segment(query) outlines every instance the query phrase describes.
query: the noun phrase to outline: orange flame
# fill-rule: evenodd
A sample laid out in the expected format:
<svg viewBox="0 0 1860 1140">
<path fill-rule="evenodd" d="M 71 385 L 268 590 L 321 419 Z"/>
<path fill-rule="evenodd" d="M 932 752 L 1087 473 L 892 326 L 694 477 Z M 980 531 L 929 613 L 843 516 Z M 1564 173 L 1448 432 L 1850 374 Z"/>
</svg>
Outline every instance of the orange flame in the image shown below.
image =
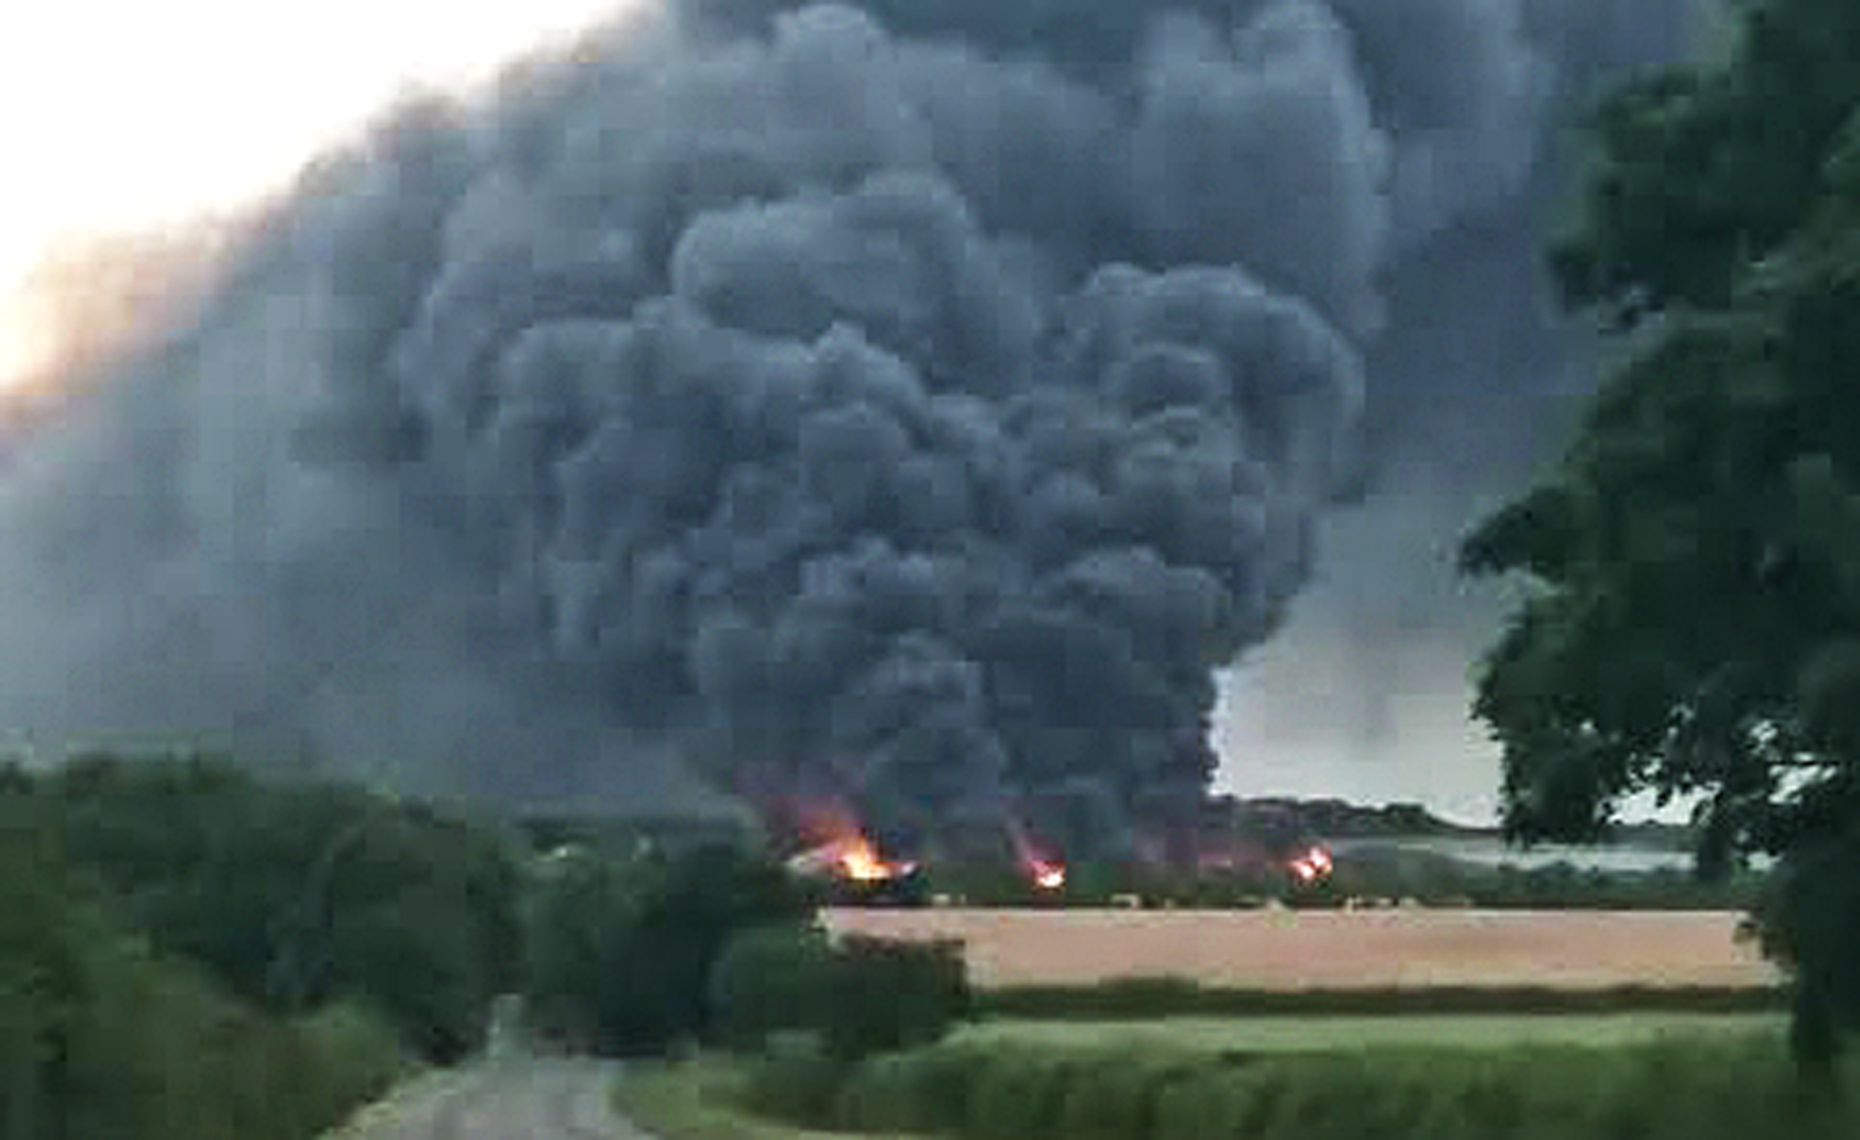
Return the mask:
<svg viewBox="0 0 1860 1140">
<path fill-rule="evenodd" d="M 887 881 L 908 874 L 915 869 L 914 864 L 884 860 L 877 849 L 866 836 L 860 834 L 840 842 L 836 862 L 841 873 L 850 880 L 867 883 Z"/>
<path fill-rule="evenodd" d="M 1323 846 L 1314 846 L 1289 864 L 1289 868 L 1294 876 L 1302 883 L 1308 884 L 1329 876 L 1334 866 L 1330 853 Z"/>
<path fill-rule="evenodd" d="M 915 863 L 886 859 L 849 809 L 843 805 L 812 804 L 801 814 L 800 829 L 815 845 L 789 861 L 790 868 L 802 874 L 829 874 L 846 881 L 865 884 L 883 883 L 909 875 L 917 869 Z"/>
<path fill-rule="evenodd" d="M 1008 830 L 1018 861 L 1034 887 L 1042 891 L 1053 892 L 1063 889 L 1067 881 L 1067 870 L 1062 861 L 1044 855 L 1027 835 L 1024 827 L 1011 819 L 1008 823 Z"/>
<path fill-rule="evenodd" d="M 1043 890 L 1054 891 L 1062 889 L 1065 885 L 1067 876 L 1064 866 L 1056 863 L 1036 861 L 1029 868 L 1035 886 Z"/>
</svg>

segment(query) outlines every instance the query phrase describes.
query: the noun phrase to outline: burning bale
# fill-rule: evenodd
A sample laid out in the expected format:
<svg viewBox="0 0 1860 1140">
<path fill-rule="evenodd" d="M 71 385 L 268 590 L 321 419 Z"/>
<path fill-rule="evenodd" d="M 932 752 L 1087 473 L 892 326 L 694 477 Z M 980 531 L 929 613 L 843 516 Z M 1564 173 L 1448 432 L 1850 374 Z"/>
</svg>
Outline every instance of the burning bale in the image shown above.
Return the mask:
<svg viewBox="0 0 1860 1140">
<path fill-rule="evenodd" d="M 1063 891 L 1067 883 L 1067 870 L 1064 861 L 1047 852 L 1029 836 L 1025 828 L 1011 820 L 1007 829 L 1013 846 L 1018 867 L 1036 891 L 1050 895 Z"/>
<path fill-rule="evenodd" d="M 1289 862 L 1287 868 L 1297 882 L 1304 885 L 1316 884 L 1328 878 L 1335 866 L 1328 849 L 1322 846 L 1314 846 Z"/>
<path fill-rule="evenodd" d="M 788 861 L 789 869 L 803 875 L 829 875 L 859 883 L 885 882 L 913 873 L 918 868 L 916 863 L 886 860 L 867 837 L 858 835 L 801 853 Z"/>
<path fill-rule="evenodd" d="M 787 861 L 790 872 L 823 885 L 830 902 L 840 905 L 920 905 L 925 901 L 924 878 L 918 863 L 886 859 L 867 837 L 862 833 L 802 852 Z"/>
<path fill-rule="evenodd" d="M 786 858 L 788 871 L 820 885 L 832 903 L 844 905 L 894 904 L 922 905 L 926 898 L 922 868 L 917 861 L 890 858 L 846 805 L 829 801 L 804 804 L 776 813 L 778 833 L 783 826 L 802 849 Z"/>
</svg>

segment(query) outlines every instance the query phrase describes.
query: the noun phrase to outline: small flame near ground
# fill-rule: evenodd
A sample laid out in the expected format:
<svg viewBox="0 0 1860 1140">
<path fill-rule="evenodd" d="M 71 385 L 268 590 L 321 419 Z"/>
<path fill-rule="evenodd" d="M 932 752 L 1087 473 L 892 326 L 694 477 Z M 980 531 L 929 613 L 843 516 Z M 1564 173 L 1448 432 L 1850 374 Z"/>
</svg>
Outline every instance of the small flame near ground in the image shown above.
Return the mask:
<svg viewBox="0 0 1860 1140">
<path fill-rule="evenodd" d="M 1290 862 L 1288 866 L 1293 876 L 1302 884 L 1312 884 L 1328 878 L 1335 866 L 1330 852 L 1324 846 L 1314 846 Z"/>
<path fill-rule="evenodd" d="M 1044 853 L 1028 835 L 1024 826 L 1010 819 L 1008 826 L 1009 834 L 1015 849 L 1017 860 L 1031 883 L 1036 889 L 1047 892 L 1055 892 L 1063 889 L 1067 881 L 1067 870 L 1063 861 Z"/>
<path fill-rule="evenodd" d="M 1036 861 L 1029 868 L 1034 886 L 1044 890 L 1054 891 L 1064 888 L 1066 881 L 1066 869 L 1061 865 Z"/>
</svg>

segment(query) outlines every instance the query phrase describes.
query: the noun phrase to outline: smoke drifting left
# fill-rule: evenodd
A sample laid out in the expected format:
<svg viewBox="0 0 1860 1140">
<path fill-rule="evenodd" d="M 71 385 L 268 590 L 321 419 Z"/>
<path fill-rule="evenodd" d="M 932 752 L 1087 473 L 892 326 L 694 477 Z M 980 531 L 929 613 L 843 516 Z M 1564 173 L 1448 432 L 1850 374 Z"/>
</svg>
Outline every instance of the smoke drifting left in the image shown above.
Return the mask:
<svg viewBox="0 0 1860 1140">
<path fill-rule="evenodd" d="M 149 347 L 154 340 L 191 321 L 191 313 L 210 291 L 230 230 L 220 222 L 199 222 L 143 232 L 67 239 L 30 270 L 10 296 L 0 295 L 5 311 L 0 330 L 0 423 L 15 422 L 17 431 L 29 419 L 46 413 L 97 377 Z"/>
</svg>

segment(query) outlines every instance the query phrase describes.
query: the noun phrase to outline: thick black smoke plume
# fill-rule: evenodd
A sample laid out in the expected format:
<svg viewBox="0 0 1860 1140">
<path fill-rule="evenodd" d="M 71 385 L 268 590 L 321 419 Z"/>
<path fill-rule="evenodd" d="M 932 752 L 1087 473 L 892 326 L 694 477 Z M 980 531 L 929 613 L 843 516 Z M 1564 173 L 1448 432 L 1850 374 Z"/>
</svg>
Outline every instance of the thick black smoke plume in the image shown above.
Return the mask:
<svg viewBox="0 0 1860 1140">
<path fill-rule="evenodd" d="M 662 19 L 625 21 L 567 58 L 526 64 L 480 104 L 405 107 L 355 150 L 321 163 L 253 235 L 199 315 L 31 443 L 0 498 L 0 721 L 49 739 L 100 729 L 225 733 L 274 750 L 308 745 L 405 782 L 499 794 L 664 797 L 692 770 L 741 794 L 843 794 L 904 838 L 1023 799 L 1071 804 L 1099 838 L 1197 799 L 1209 779 L 1213 672 L 1272 634 L 1310 571 L 1318 512 L 1361 491 L 1368 463 L 1363 353 L 1389 330 L 1380 278 L 1392 264 L 1523 194 L 1556 93 L 1612 43 L 1603 0 L 873 1 L 861 9 L 748 0 L 686 0 Z"/>
</svg>

